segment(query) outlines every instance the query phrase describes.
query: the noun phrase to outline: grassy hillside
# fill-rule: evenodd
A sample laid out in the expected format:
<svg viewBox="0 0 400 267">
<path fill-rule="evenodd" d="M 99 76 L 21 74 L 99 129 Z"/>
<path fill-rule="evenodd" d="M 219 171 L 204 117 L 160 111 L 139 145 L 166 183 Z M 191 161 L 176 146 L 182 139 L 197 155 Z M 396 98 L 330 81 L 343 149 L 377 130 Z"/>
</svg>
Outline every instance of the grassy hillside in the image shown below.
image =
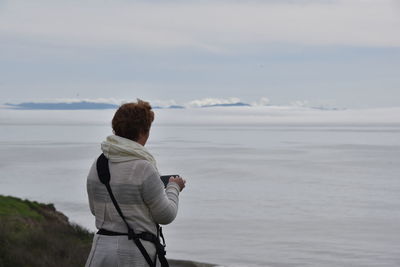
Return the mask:
<svg viewBox="0 0 400 267">
<path fill-rule="evenodd" d="M 70 224 L 67 217 L 56 211 L 53 205 L 48 205 L 7 196 L 0 196 L 0 267 L 17 266 L 31 267 L 42 266 L 83 266 L 89 253 L 91 245 L 93 234 L 82 228 L 76 225 Z"/>
</svg>

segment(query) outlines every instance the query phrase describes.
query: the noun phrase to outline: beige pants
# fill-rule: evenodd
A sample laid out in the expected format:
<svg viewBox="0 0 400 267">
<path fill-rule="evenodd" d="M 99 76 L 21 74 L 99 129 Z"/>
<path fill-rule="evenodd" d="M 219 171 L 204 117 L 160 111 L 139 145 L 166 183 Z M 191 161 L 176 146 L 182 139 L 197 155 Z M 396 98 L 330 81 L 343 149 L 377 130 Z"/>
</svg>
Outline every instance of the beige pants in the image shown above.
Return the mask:
<svg viewBox="0 0 400 267">
<path fill-rule="evenodd" d="M 95 234 L 90 254 L 87 260 L 85 267 L 149 267 L 143 255 L 132 240 L 128 240 L 127 236 L 108 236 Z M 151 242 L 140 240 L 153 261 L 155 258 L 155 246 Z M 157 266 L 161 266 L 159 262 L 157 261 Z"/>
</svg>

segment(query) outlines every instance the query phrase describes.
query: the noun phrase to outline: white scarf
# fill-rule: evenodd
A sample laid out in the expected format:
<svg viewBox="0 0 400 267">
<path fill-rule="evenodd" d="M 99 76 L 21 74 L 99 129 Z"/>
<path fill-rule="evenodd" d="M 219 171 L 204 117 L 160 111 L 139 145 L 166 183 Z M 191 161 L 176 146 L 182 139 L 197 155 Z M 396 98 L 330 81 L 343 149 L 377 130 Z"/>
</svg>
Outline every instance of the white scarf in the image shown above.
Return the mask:
<svg viewBox="0 0 400 267">
<path fill-rule="evenodd" d="M 149 153 L 145 147 L 138 143 L 129 139 L 125 138 L 115 135 L 111 135 L 107 137 L 106 141 L 102 142 L 101 148 L 105 156 L 112 162 L 120 162 L 138 159 L 147 160 L 157 169 L 156 165 L 156 161 L 153 156 Z"/>
</svg>

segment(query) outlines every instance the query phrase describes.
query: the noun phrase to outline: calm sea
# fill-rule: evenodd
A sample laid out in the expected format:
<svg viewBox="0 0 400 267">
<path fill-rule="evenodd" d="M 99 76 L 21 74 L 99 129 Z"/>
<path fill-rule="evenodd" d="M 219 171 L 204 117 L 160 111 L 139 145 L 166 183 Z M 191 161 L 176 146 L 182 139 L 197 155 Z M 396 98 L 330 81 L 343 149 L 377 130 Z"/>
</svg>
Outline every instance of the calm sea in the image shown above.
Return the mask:
<svg viewBox="0 0 400 267">
<path fill-rule="evenodd" d="M 190 111 L 191 116 L 181 121 L 175 118 L 183 111 L 159 111 L 147 147 L 155 156 L 162 174 L 179 174 L 187 179 L 187 186 L 181 195 L 178 217 L 172 224 L 164 227 L 168 246 L 168 257 L 216 263 L 226 266 L 275 266 L 279 267 L 300 266 L 364 266 L 400 267 L 400 123 L 351 123 L 346 118 L 324 121 L 325 112 L 318 113 L 319 121 L 303 119 L 310 113 L 298 111 L 290 121 L 279 118 L 279 111 L 264 119 L 250 111 L 235 111 L 230 117 L 220 116 L 218 122 L 219 111 Z M 100 142 L 111 132 L 109 122 L 113 111 L 41 111 L 0 111 L 0 178 L 0 194 L 11 195 L 53 204 L 73 221 L 95 231 L 94 220 L 88 208 L 85 184 L 88 169 L 100 152 Z"/>
</svg>

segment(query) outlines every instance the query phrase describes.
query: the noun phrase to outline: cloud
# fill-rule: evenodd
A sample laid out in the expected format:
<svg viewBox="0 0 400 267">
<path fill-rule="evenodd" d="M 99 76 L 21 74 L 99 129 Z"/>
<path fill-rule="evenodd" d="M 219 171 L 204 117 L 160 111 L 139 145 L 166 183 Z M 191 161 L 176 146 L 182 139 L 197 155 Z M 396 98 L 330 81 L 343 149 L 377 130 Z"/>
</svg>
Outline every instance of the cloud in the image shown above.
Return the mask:
<svg viewBox="0 0 400 267">
<path fill-rule="evenodd" d="M 297 101 L 292 101 L 290 104 L 290 106 L 299 107 L 305 107 L 309 106 L 309 102 L 306 100 L 295 100 Z"/>
<path fill-rule="evenodd" d="M 185 106 L 190 107 L 197 107 L 208 106 L 224 104 L 235 104 L 241 102 L 239 98 L 235 97 L 230 97 L 232 98 L 225 98 L 227 99 L 221 98 L 207 98 L 195 100 L 189 102 L 185 104 Z"/>
<path fill-rule="evenodd" d="M 128 99 L 106 98 L 47 98 L 49 99 L 32 100 L 22 103 L 8 103 L 3 107 L 12 106 L 17 106 L 25 104 L 77 104 L 85 102 L 87 103 L 104 104 L 108 104 L 119 105 L 130 102 L 134 102 L 138 99 Z M 215 105 L 220 104 L 235 104 L 240 102 L 240 98 L 232 97 L 227 99 L 207 98 L 201 99 L 188 102 L 183 104 L 183 106 L 190 107 L 198 107 Z M 173 99 L 161 100 L 160 99 L 152 100 L 144 99 L 145 101 L 149 101 L 153 107 L 160 107 L 164 108 L 174 106 L 178 106 L 182 105 Z"/>
<path fill-rule="evenodd" d="M 109 104 L 120 105 L 124 103 L 131 102 L 135 102 L 137 99 L 128 99 L 106 98 L 54 98 L 52 99 L 31 100 L 26 102 L 37 104 L 54 104 L 58 103 L 69 104 L 73 104 L 85 102 L 91 103 L 102 104 Z M 221 104 L 236 104 L 241 102 L 239 98 L 235 97 L 229 98 L 207 98 L 195 100 L 190 101 L 182 104 L 183 106 L 190 107 L 199 107 L 216 105 Z M 158 99 L 154 100 L 149 100 L 145 99 L 145 101 L 149 101 L 153 107 L 164 107 L 177 106 L 182 105 L 173 99 L 162 100 Z M 263 98 L 264 100 L 268 98 Z M 14 105 L 19 105 L 18 103 Z"/>
<path fill-rule="evenodd" d="M 306 108 L 331 109 L 339 109 L 331 103 L 319 103 L 311 106 L 309 102 L 305 100 L 300 101 L 300 100 L 291 102 L 286 105 L 272 105 L 267 97 L 262 97 L 257 101 L 250 102 L 252 104 L 243 103 L 239 97 L 231 97 L 229 98 L 207 98 L 197 99 L 187 102 L 179 102 L 173 99 L 168 99 L 164 100 L 160 99 L 143 99 L 146 101 L 150 102 L 153 108 L 169 108 L 173 107 L 188 108 L 211 107 L 215 106 L 236 107 L 250 106 L 255 108 L 268 106 L 278 108 Z M 92 108 L 96 107 L 100 109 L 113 107 L 130 102 L 136 102 L 137 99 L 98 98 L 47 98 L 49 99 L 30 100 L 20 103 L 5 103 L 5 106 L 0 104 L 0 108 L 5 108 L 16 107 L 30 109 L 37 109 L 41 108 L 46 109 L 67 109 L 64 107 Z"/>
<path fill-rule="evenodd" d="M 116 46 L 139 47 L 143 49 L 187 47 L 218 52 L 226 51 L 236 46 L 271 43 L 294 43 L 310 45 L 396 46 L 400 46 L 400 36 L 397 31 L 400 26 L 400 7 L 392 0 L 371 1 L 353 0 L 319 1 L 176 1 L 171 2 L 117 1 L 113 2 L 51 1 L 40 0 L 32 2 L 28 1 L 14 0 L 1 7 L 0 26 L 0 35 L 28 38 L 41 42 L 62 45 L 95 46 Z"/>
<path fill-rule="evenodd" d="M 267 97 L 263 97 L 259 99 L 260 100 L 256 102 L 252 102 L 252 104 L 250 105 L 255 106 L 265 106 L 269 104 L 270 102 L 270 101 Z"/>
<path fill-rule="evenodd" d="M 177 102 L 175 100 L 171 99 L 167 100 L 154 100 L 150 101 L 150 104 L 154 107 L 163 107 L 178 106 Z"/>
</svg>

